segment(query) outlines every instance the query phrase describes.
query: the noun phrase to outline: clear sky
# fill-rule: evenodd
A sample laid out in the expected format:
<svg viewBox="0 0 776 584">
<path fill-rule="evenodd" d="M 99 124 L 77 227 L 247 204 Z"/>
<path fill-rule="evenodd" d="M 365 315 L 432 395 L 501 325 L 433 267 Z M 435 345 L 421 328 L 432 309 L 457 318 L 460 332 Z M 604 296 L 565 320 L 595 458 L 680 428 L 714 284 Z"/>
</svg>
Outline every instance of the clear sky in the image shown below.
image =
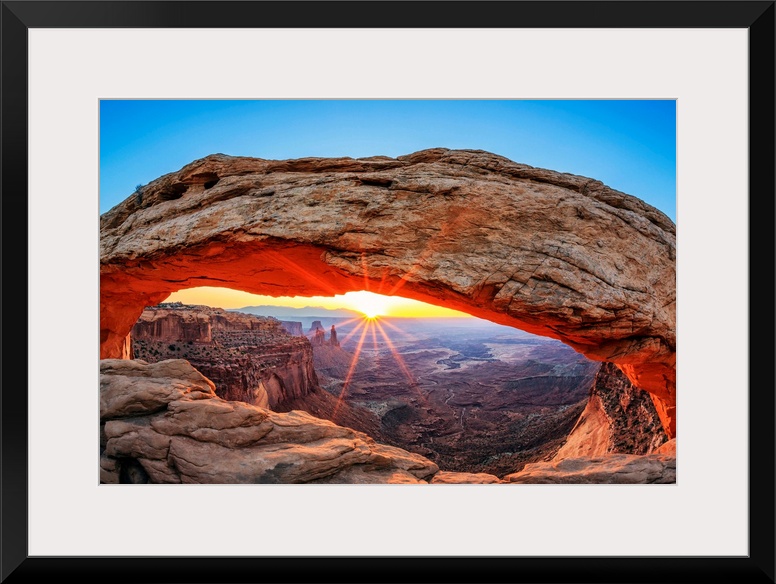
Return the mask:
<svg viewBox="0 0 776 584">
<path fill-rule="evenodd" d="M 433 147 L 481 149 L 533 166 L 595 178 L 616 189 L 640 198 L 676 220 L 676 111 L 674 100 L 237 100 L 101 100 L 100 105 L 100 214 L 131 196 L 137 184 L 145 184 L 196 159 L 215 153 L 266 158 L 398 156 Z M 272 302 L 259 297 L 241 304 L 243 298 L 229 297 L 234 307 Z"/>
</svg>

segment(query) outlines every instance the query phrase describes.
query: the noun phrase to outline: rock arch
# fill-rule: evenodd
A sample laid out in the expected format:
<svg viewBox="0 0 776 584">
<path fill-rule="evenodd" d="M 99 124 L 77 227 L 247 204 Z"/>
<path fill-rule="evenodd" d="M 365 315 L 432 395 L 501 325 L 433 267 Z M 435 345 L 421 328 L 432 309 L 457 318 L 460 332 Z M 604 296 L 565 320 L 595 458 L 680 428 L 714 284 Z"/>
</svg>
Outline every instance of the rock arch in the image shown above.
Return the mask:
<svg viewBox="0 0 776 584">
<path fill-rule="evenodd" d="M 526 166 L 484 151 L 433 149 L 395 158 L 314 158 L 274 161 L 217 154 L 196 161 L 147 185 L 101 217 L 100 262 L 100 358 L 129 358 L 128 333 L 145 306 L 161 302 L 173 291 L 200 286 L 222 286 L 265 295 L 333 295 L 363 289 L 446 305 L 492 321 L 561 340 L 592 359 L 616 363 L 635 385 L 650 392 L 669 436 L 675 436 L 675 224 L 661 212 L 634 197 L 608 188 L 597 180 Z"/>
</svg>

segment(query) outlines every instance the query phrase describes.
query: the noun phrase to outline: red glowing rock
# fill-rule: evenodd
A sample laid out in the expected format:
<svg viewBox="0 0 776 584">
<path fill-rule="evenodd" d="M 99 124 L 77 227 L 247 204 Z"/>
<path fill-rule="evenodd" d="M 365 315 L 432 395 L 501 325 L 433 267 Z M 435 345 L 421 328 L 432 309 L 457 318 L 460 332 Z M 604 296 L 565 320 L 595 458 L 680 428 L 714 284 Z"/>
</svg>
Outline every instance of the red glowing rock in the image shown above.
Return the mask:
<svg viewBox="0 0 776 584">
<path fill-rule="evenodd" d="M 463 311 L 482 318 L 561 340 L 592 359 L 616 363 L 635 385 L 651 393 L 669 438 L 675 435 L 675 296 L 675 226 L 668 217 L 639 199 L 614 190 L 593 179 L 529 167 L 483 151 L 432 149 L 397 158 L 268 160 L 212 155 L 156 180 L 101 217 L 101 358 L 129 358 L 127 335 L 145 307 L 160 303 L 173 291 L 200 286 L 220 286 L 271 296 L 326 296 L 364 289 L 391 295 L 399 295 Z"/>
</svg>

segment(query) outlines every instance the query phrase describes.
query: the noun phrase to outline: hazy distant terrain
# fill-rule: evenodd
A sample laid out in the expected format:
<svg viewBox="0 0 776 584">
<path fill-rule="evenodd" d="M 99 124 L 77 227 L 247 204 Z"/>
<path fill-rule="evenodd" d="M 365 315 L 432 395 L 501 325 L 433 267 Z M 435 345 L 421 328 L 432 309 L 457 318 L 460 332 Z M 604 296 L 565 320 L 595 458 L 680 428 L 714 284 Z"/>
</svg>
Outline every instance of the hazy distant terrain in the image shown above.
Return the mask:
<svg viewBox="0 0 776 584">
<path fill-rule="evenodd" d="M 326 318 L 361 318 L 361 313 L 346 309 L 328 309 L 321 307 L 307 307 L 299 308 L 282 306 L 266 305 L 248 306 L 237 309 L 227 309 L 232 312 L 240 312 L 262 316 L 272 316 L 277 318 L 288 319 L 290 318 L 297 321 L 318 320 L 323 317 Z"/>
</svg>

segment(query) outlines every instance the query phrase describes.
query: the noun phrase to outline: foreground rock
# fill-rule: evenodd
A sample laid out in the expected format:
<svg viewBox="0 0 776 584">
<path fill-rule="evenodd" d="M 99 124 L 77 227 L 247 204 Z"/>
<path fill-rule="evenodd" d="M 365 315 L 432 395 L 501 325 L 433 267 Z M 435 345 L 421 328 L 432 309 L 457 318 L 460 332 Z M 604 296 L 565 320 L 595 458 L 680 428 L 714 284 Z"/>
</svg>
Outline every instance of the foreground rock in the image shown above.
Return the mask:
<svg viewBox="0 0 776 584">
<path fill-rule="evenodd" d="M 472 473 L 458 472 L 438 471 L 431 480 L 431 484 L 496 484 L 504 482 L 496 476 L 486 473 Z"/>
<path fill-rule="evenodd" d="M 290 323 L 267 317 L 198 305 L 187 305 L 173 301 L 146 308 L 132 329 L 131 345 L 134 358 L 153 363 L 170 359 L 184 359 L 214 383 L 216 394 L 223 399 L 241 401 L 280 412 L 300 410 L 368 434 L 377 441 L 383 441 L 379 420 L 369 413 L 340 402 L 320 387 L 313 358 L 313 347 L 304 334 L 300 323 Z M 328 343 L 315 349 L 342 352 L 349 366 L 352 355 Z M 300 335 L 291 334 L 288 329 L 301 331 Z"/>
<path fill-rule="evenodd" d="M 440 472 L 437 465 L 422 456 L 376 442 L 365 434 L 322 420 L 300 411 L 279 413 L 240 402 L 225 401 L 215 395 L 213 383 L 184 360 L 169 360 L 151 364 L 138 360 L 102 360 L 100 364 L 101 466 L 101 483 L 356 483 L 429 484 L 566 483 L 646 483 L 675 482 L 675 456 L 654 454 L 649 456 L 617 455 L 569 459 L 556 463 L 529 463 L 522 472 L 511 474 L 502 479 L 486 473 Z"/>
<path fill-rule="evenodd" d="M 676 457 L 676 437 L 663 444 L 654 451 L 655 454 L 663 454 L 671 456 Z"/>
<path fill-rule="evenodd" d="M 628 454 L 651 454 L 667 441 L 667 436 L 660 422 L 660 418 L 648 393 L 633 386 L 629 379 L 613 363 L 603 363 L 596 375 L 587 405 L 563 445 L 555 456 L 554 460 L 587 456 L 598 456 L 615 453 Z"/>
<path fill-rule="evenodd" d="M 483 151 L 432 149 L 397 158 L 268 160 L 212 155 L 153 181 L 100 218 L 101 357 L 129 357 L 128 333 L 145 307 L 161 302 L 173 291 L 198 286 L 224 286 L 258 294 L 326 296 L 362 289 L 401 295 L 466 311 L 473 315 L 561 340 L 594 360 L 615 362 L 636 386 L 650 392 L 669 438 L 675 434 L 675 225 L 664 214 L 636 198 L 609 188 L 594 179 L 529 167 Z"/>
<path fill-rule="evenodd" d="M 606 456 L 596 457 L 569 458 L 557 462 L 537 463 L 527 464 L 521 472 L 505 476 L 504 480 L 511 483 L 526 483 L 555 484 L 559 483 L 624 484 L 676 483 L 676 457 L 667 455 L 657 454 L 642 456 L 638 455 L 612 454 Z"/>
<path fill-rule="evenodd" d="M 382 482 L 427 482 L 438 470 L 437 466 L 421 456 L 377 443 L 366 435 L 298 411 L 279 413 L 240 402 L 225 401 L 216 396 L 213 383 L 183 360 L 169 360 L 151 364 L 138 360 L 102 360 L 101 365 L 101 482 L 204 483 L 226 484 L 231 483 Z"/>
</svg>

